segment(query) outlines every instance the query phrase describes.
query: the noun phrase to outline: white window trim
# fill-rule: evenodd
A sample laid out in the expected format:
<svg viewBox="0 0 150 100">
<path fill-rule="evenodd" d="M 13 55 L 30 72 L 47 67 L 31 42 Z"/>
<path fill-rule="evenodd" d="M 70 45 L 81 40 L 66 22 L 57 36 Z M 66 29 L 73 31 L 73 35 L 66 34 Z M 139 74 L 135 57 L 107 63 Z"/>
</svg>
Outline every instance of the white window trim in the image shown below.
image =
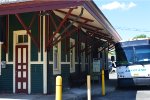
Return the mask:
<svg viewBox="0 0 150 100">
<path fill-rule="evenodd" d="M 58 65 L 57 63 L 58 66 L 56 70 L 54 67 L 54 52 L 55 46 L 53 46 L 53 73 L 54 75 L 59 74 L 61 74 L 61 42 L 62 41 L 58 42 L 58 58 L 57 56 L 58 60 Z M 54 36 L 57 38 L 60 34 L 58 33 Z M 60 36 L 60 38 L 61 38 L 61 37 Z"/>
<path fill-rule="evenodd" d="M 75 46 L 74 48 L 73 46 L 72 51 L 73 57 L 72 55 L 73 65 L 72 63 L 73 66 L 71 68 L 71 51 L 70 54 L 70 73 L 76 72 L 75 71 Z M 73 45 L 75 44 L 75 40 L 71 38 L 70 39 L 70 46 L 71 48 L 71 43 L 72 41 Z M 71 50 L 71 49 L 70 48 L 70 50 Z"/>
<path fill-rule="evenodd" d="M 16 72 L 15 65 L 16 67 L 15 62 L 15 56 L 16 58 L 15 50 L 15 46 L 18 45 L 22 45 L 25 44 L 23 45 L 28 45 L 28 94 L 32 93 L 31 92 L 31 65 L 30 67 L 31 63 L 31 58 L 30 60 L 31 56 L 30 54 L 31 48 L 31 39 L 29 35 L 28 36 L 28 43 L 20 43 L 22 44 L 19 43 L 20 44 L 16 43 L 18 42 L 18 35 L 27 35 L 27 31 L 25 30 L 15 30 L 17 31 L 13 31 L 13 52 L 14 56 L 13 57 L 13 93 L 16 93 L 16 76 L 15 78 L 16 73 L 15 75 Z"/>
<path fill-rule="evenodd" d="M 81 68 L 82 72 L 85 71 L 85 62 L 86 64 L 85 59 L 85 52 L 81 52 L 83 53 L 83 58 L 81 53 Z M 81 47 L 83 50 L 85 47 L 85 43 L 81 43 L 81 46 L 83 46 L 83 48 Z"/>
<path fill-rule="evenodd" d="M 25 30 L 21 30 L 19 34 L 18 32 L 16 35 L 16 45 L 28 45 L 28 43 L 30 41 L 28 40 L 29 41 L 25 43 L 18 43 L 18 39 L 19 41 L 18 36 L 21 35 L 27 35 L 28 37 L 28 39 L 29 39 L 29 35 L 27 33 L 23 32 Z M 30 30 L 30 32 L 31 32 L 31 31 Z"/>
<path fill-rule="evenodd" d="M 1 60 L 2 48 L 2 44 L 4 43 L 0 42 L 0 64 L 1 64 Z M 0 66 L 0 76 L 1 74 L 1 65 Z"/>
</svg>

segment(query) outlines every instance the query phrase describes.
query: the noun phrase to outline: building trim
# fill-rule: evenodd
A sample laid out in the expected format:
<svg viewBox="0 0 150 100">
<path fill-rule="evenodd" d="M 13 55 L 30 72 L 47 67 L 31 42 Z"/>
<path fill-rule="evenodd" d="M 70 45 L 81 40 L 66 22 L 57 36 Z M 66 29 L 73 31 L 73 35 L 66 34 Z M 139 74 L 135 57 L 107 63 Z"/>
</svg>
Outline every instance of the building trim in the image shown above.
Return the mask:
<svg viewBox="0 0 150 100">
<path fill-rule="evenodd" d="M 58 67 L 57 68 L 59 69 L 54 69 L 54 54 L 55 46 L 53 46 L 53 75 L 60 74 L 61 74 L 61 42 L 62 41 L 58 42 L 59 43 L 55 45 L 58 45 L 58 64 L 57 62 Z M 57 38 L 60 34 L 58 33 L 54 36 Z M 61 38 L 61 37 L 60 36 L 60 38 Z"/>
<path fill-rule="evenodd" d="M 73 49 L 69 49 L 72 50 L 73 59 L 72 57 L 73 63 L 72 61 L 73 65 L 72 63 L 73 66 L 71 68 L 71 51 L 70 54 L 70 73 L 74 73 L 75 71 L 75 47 L 71 48 Z M 74 46 L 75 44 L 75 39 L 70 38 L 70 48 L 71 46 L 71 42 L 72 42 Z"/>
<path fill-rule="evenodd" d="M 0 42 L 0 63 L 1 63 L 1 59 L 2 49 L 2 44 Z M 1 64 L 0 65 L 0 76 L 1 74 Z"/>
<path fill-rule="evenodd" d="M 13 55 L 14 53 L 13 58 L 13 63 L 12 61 L 13 65 L 13 93 L 16 93 L 16 76 L 15 78 L 16 74 L 16 70 L 15 67 L 16 67 L 15 62 L 16 52 L 15 51 L 16 47 L 15 49 L 16 45 L 18 45 L 20 44 L 18 44 L 17 43 L 18 40 L 17 39 L 18 34 L 22 34 L 20 35 L 25 34 L 27 34 L 26 30 L 16 30 L 18 31 L 13 31 Z M 27 42 L 28 48 L 28 94 L 32 93 L 31 92 L 31 79 L 30 64 L 30 52 L 31 50 L 30 49 L 31 39 L 29 35 L 28 36 L 28 44 Z M 25 44 L 21 44 L 20 45 L 24 45 Z M 10 61 L 9 63 L 11 63 Z"/>
<path fill-rule="evenodd" d="M 45 41 L 46 35 L 45 37 L 46 33 L 46 25 L 45 27 L 46 23 L 46 18 L 45 17 L 47 16 L 43 16 L 43 63 L 44 61 L 43 68 L 43 94 L 47 94 L 47 51 L 45 51 Z"/>
</svg>

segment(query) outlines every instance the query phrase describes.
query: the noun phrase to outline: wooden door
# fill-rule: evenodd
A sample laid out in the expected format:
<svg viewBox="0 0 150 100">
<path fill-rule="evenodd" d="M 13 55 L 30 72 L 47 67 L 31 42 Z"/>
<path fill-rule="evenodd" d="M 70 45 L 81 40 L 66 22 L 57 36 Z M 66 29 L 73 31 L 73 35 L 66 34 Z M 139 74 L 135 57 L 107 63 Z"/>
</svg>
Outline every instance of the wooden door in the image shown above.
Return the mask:
<svg viewBox="0 0 150 100">
<path fill-rule="evenodd" d="M 26 45 L 16 45 L 16 57 L 15 61 L 16 59 L 15 64 L 16 62 L 15 66 L 16 64 L 16 93 L 28 93 L 28 46 Z"/>
</svg>

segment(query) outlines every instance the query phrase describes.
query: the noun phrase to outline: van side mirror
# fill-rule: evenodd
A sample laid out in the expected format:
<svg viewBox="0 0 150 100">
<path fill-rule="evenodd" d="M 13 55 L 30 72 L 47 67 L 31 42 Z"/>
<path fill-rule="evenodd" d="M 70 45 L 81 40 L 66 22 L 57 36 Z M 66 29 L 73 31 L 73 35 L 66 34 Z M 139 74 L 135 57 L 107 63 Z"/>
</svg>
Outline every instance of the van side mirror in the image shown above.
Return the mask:
<svg viewBox="0 0 150 100">
<path fill-rule="evenodd" d="M 115 57 L 113 56 L 111 56 L 111 60 L 112 62 L 115 61 Z"/>
</svg>

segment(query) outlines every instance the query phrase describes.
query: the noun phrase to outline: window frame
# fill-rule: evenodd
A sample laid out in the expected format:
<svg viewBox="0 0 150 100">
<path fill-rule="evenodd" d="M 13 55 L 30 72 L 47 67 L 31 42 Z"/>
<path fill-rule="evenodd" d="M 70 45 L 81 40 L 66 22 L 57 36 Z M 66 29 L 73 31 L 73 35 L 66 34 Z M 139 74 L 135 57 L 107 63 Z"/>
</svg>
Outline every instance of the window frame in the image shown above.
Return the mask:
<svg viewBox="0 0 150 100">
<path fill-rule="evenodd" d="M 81 53 L 81 71 L 84 72 L 85 70 L 85 62 L 86 64 L 85 57 L 85 51 Z M 85 47 L 85 43 L 81 43 L 81 49 L 82 51 Z M 83 47 L 83 48 L 82 49 L 82 47 Z"/>
<path fill-rule="evenodd" d="M 75 39 L 70 38 L 70 47 L 71 49 L 70 48 L 70 71 L 71 73 L 75 72 L 75 47 L 72 48 L 71 47 L 71 43 L 73 43 L 74 46 L 75 44 Z M 71 56 L 71 51 L 72 49 L 72 57 Z M 72 58 L 72 60 L 71 62 L 71 58 Z M 72 64 L 72 68 L 71 66 Z"/>
<path fill-rule="evenodd" d="M 61 74 L 61 41 L 57 43 L 57 44 L 53 46 L 53 74 Z M 56 45 L 57 45 L 57 54 L 58 52 L 57 57 L 57 67 L 54 66 L 55 62 L 55 60 L 54 55 L 56 54 L 54 54 L 56 49 Z M 57 33 L 54 37 L 53 39 L 55 42 L 55 38 L 56 38 L 61 34 Z M 61 37 L 61 36 L 57 39 L 59 40 Z"/>
<path fill-rule="evenodd" d="M 29 40 L 29 37 L 27 33 L 17 33 L 16 36 L 16 45 L 24 45 L 28 44 Z M 21 43 L 19 43 L 19 36 L 23 36 L 23 42 Z M 24 36 L 27 35 L 28 41 L 26 42 L 24 42 Z"/>
</svg>

